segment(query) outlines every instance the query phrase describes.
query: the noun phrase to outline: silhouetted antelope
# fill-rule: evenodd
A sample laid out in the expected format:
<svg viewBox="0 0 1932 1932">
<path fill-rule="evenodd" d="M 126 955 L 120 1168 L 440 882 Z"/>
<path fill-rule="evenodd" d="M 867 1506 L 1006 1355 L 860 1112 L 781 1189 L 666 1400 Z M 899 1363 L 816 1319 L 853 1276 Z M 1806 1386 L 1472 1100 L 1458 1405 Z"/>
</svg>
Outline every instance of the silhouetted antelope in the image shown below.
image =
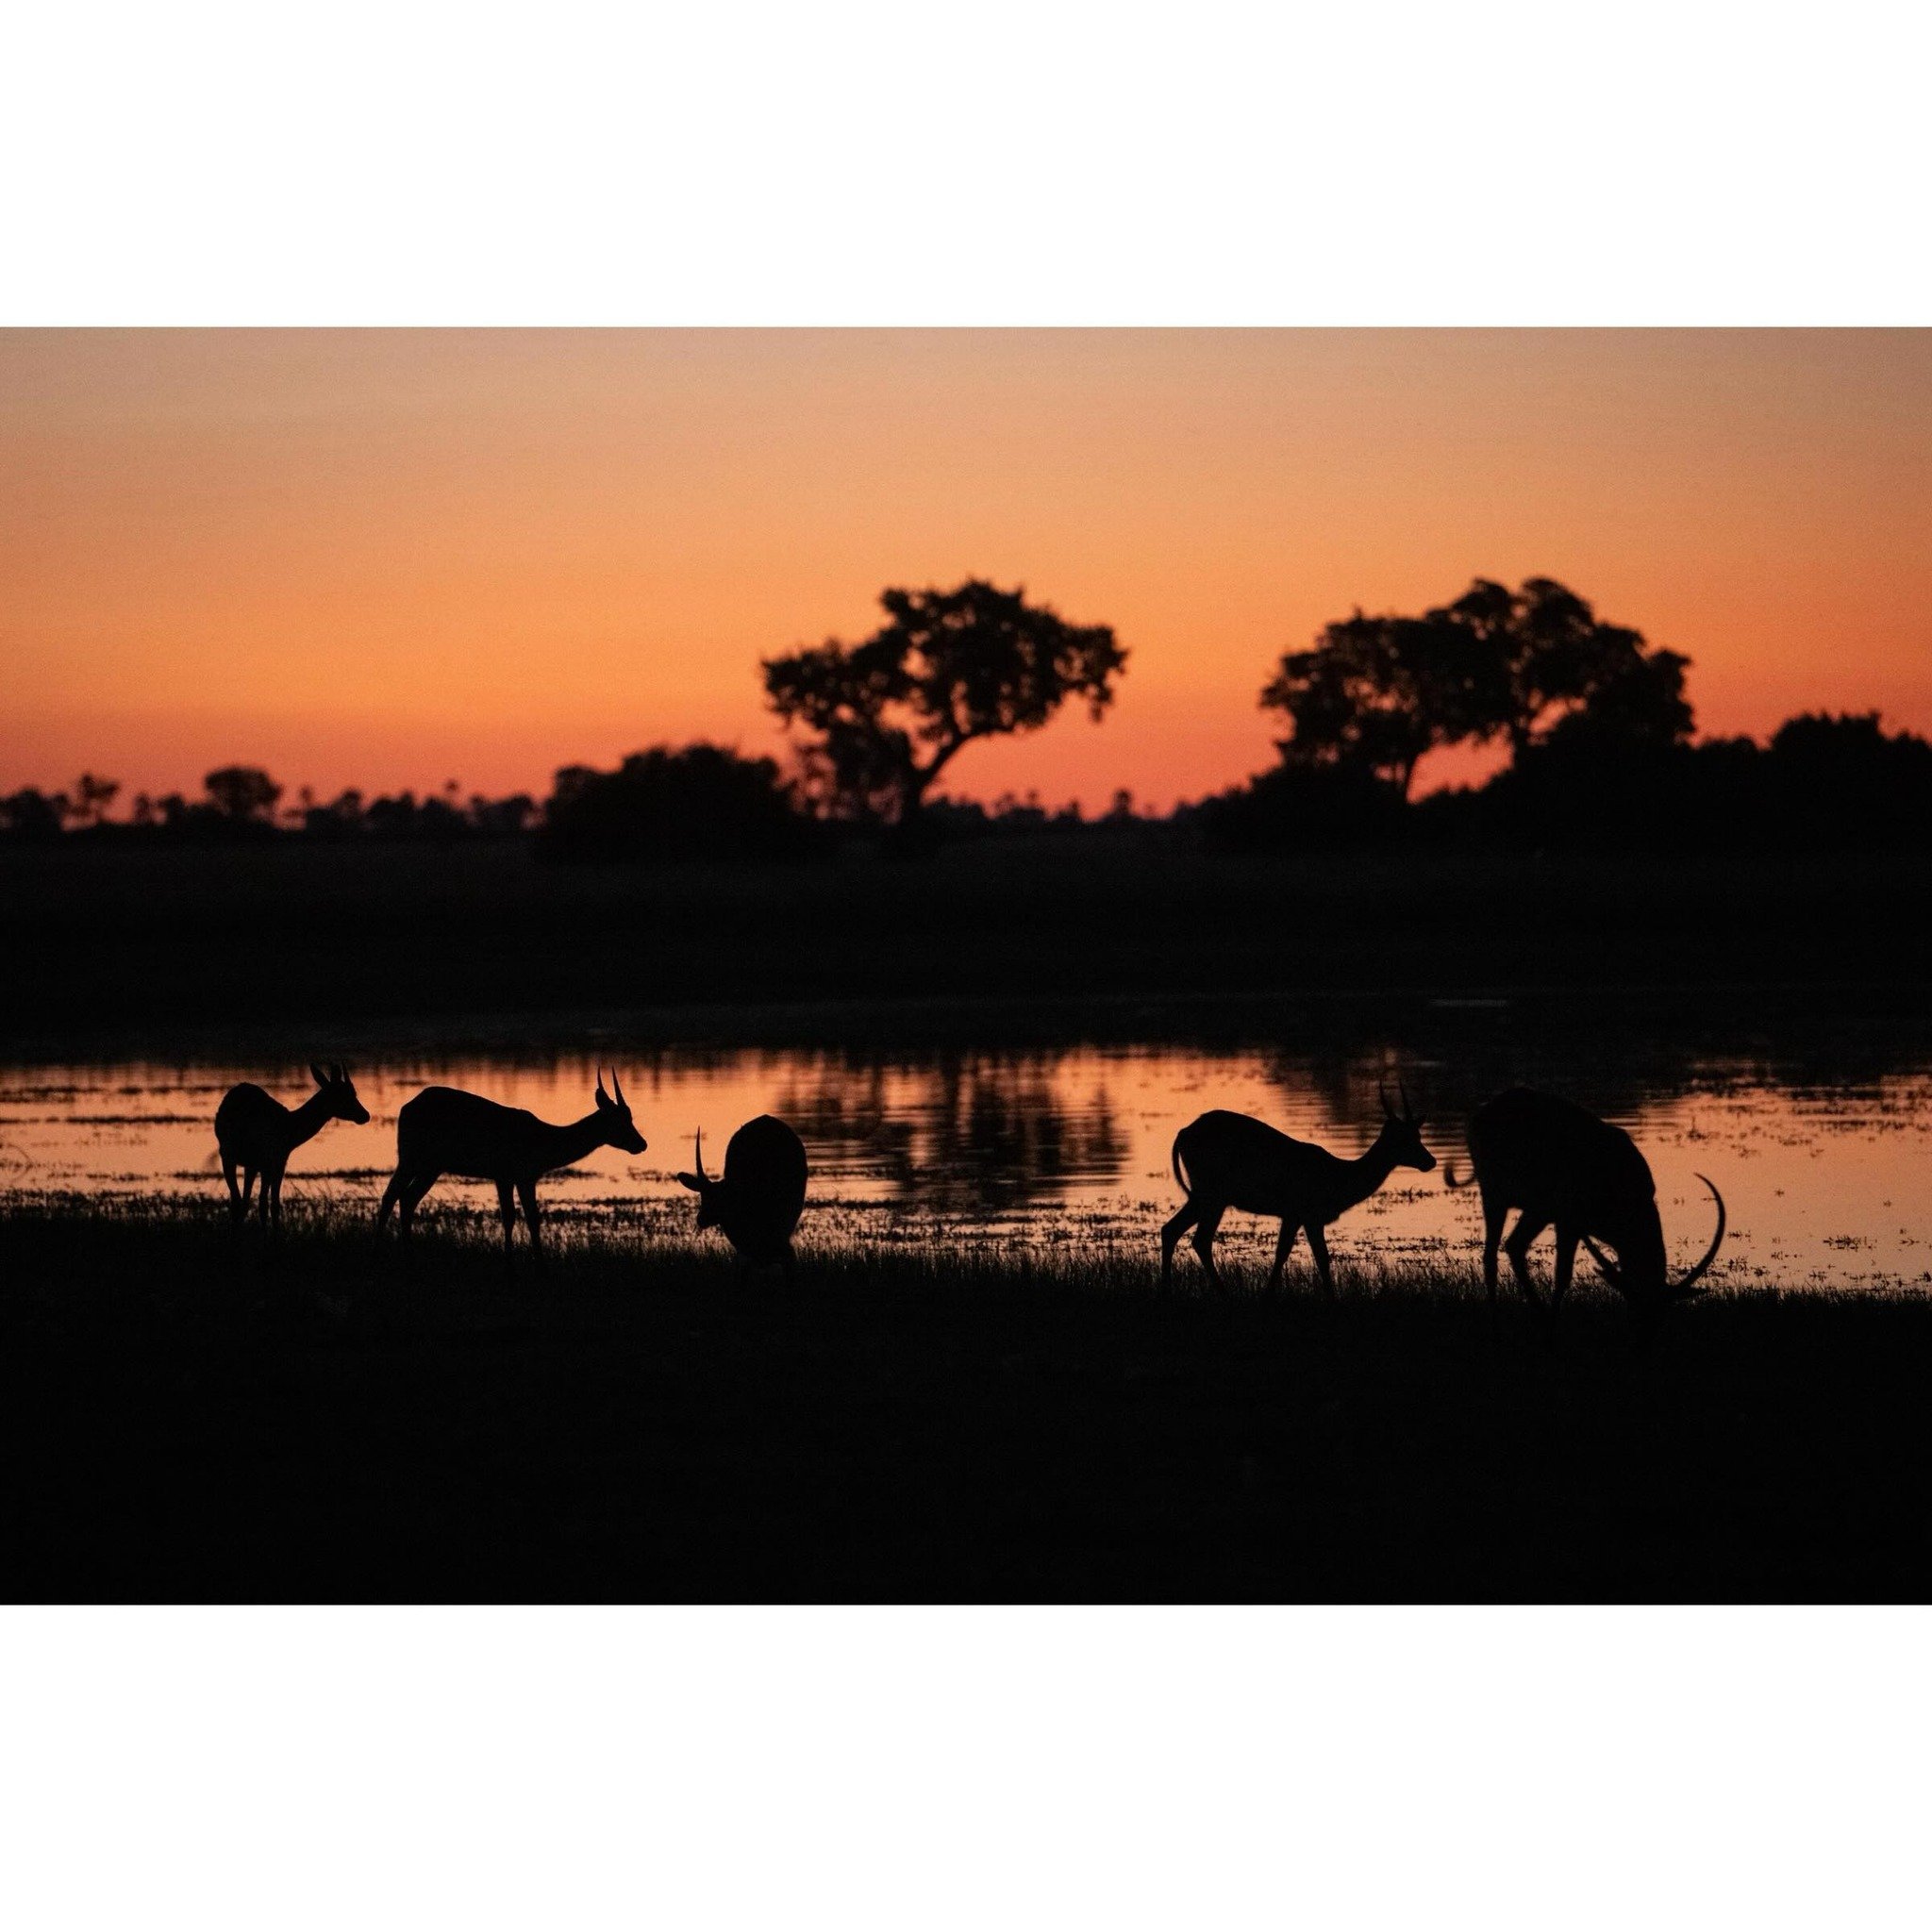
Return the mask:
<svg viewBox="0 0 1932 1932">
<path fill-rule="evenodd" d="M 1572 1101 L 1519 1087 L 1483 1103 L 1470 1118 L 1467 1138 L 1485 1218 L 1484 1279 L 1492 1310 L 1496 1302 L 1498 1246 L 1508 1255 L 1517 1282 L 1532 1304 L 1542 1307 L 1527 1264 L 1528 1248 L 1545 1230 L 1554 1227 L 1557 1246 L 1549 1307 L 1553 1316 L 1571 1282 L 1578 1243 L 1587 1246 L 1603 1274 L 1648 1322 L 1666 1305 L 1704 1291 L 1695 1287 L 1718 1255 L 1725 1228 L 1725 1206 L 1714 1184 L 1699 1174 L 1717 1204 L 1718 1221 L 1712 1242 L 1699 1262 L 1676 1282 L 1671 1282 L 1651 1170 L 1628 1135 Z M 1511 1208 L 1521 1210 L 1507 1241 L 1502 1240 L 1503 1224 Z M 1445 1168 L 1444 1182 L 1453 1188 L 1468 1185 Z"/>
<path fill-rule="evenodd" d="M 281 1221 L 281 1189 L 288 1159 L 293 1149 L 312 1138 L 331 1119 L 365 1124 L 371 1117 L 357 1095 L 352 1080 L 339 1063 L 326 1070 L 311 1062 L 317 1091 L 292 1110 L 252 1082 L 232 1086 L 218 1107 L 214 1125 L 235 1224 L 246 1218 L 250 1194 L 258 1173 L 262 1184 L 258 1211 L 262 1224 Z M 237 1186 L 237 1166 L 242 1170 L 242 1181 Z"/>
<path fill-rule="evenodd" d="M 636 1129 L 613 1069 L 612 1094 L 606 1092 L 600 1073 L 591 1113 L 574 1123 L 560 1125 L 457 1089 L 427 1087 L 400 1108 L 397 1124 L 398 1164 L 378 1209 L 376 1231 L 379 1238 L 392 1207 L 400 1206 L 400 1232 L 408 1236 L 420 1200 L 442 1174 L 491 1181 L 496 1187 L 508 1257 L 520 1203 L 534 1249 L 541 1254 L 540 1218 L 534 1189 L 540 1176 L 575 1163 L 598 1147 L 608 1145 L 638 1156 L 648 1144 Z"/>
<path fill-rule="evenodd" d="M 789 1283 L 796 1262 L 791 1239 L 803 1210 L 808 1167 L 804 1145 L 793 1129 L 771 1115 L 762 1115 L 741 1126 L 728 1141 L 722 1175 L 714 1179 L 705 1174 L 700 1132 L 697 1137 L 695 1173 L 679 1173 L 675 1178 L 699 1195 L 697 1224 L 700 1229 L 717 1226 L 738 1253 L 741 1277 L 758 1266 L 782 1265 Z"/>
<path fill-rule="evenodd" d="M 1383 1124 L 1371 1149 L 1352 1161 L 1294 1139 L 1250 1116 L 1219 1109 L 1206 1113 L 1182 1129 L 1174 1141 L 1172 1160 L 1175 1179 L 1188 1191 L 1187 1204 L 1162 1227 L 1162 1287 L 1171 1283 L 1174 1248 L 1190 1225 L 1195 1228 L 1192 1245 L 1216 1290 L 1224 1287 L 1212 1260 L 1212 1241 L 1228 1208 L 1281 1218 L 1281 1228 L 1267 1286 L 1277 1289 L 1298 1231 L 1306 1228 L 1321 1283 L 1333 1295 L 1325 1226 L 1376 1191 L 1397 1165 L 1427 1172 L 1437 1164 L 1420 1139 L 1424 1122 L 1411 1113 L 1405 1090 L 1400 1115 L 1382 1093 Z"/>
</svg>

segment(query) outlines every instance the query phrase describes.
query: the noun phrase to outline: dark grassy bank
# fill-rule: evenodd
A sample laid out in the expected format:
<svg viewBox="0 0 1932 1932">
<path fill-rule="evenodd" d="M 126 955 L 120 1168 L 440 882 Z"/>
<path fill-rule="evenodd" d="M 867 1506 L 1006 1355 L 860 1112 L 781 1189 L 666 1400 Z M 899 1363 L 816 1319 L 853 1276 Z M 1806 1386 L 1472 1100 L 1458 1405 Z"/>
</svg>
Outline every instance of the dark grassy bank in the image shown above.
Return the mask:
<svg viewBox="0 0 1932 1932">
<path fill-rule="evenodd" d="M 1635 991 L 1667 998 L 1824 987 L 1912 1003 L 1932 979 L 1931 858 L 1912 854 L 1551 858 L 1417 850 L 1283 858 L 1211 858 L 1152 827 L 1137 833 L 959 844 L 916 863 L 860 858 L 800 866 L 565 868 L 542 865 L 521 844 L 32 849 L 0 851 L 0 1040 L 18 1046 L 225 1023 L 265 1027 L 397 1021 L 445 1028 L 466 1017 L 837 1001 L 862 1006 L 965 998 L 1093 1006 L 1110 1001 Z"/>
<path fill-rule="evenodd" d="M 1554 1355 L 1514 1306 L 1495 1336 L 1469 1282 L 1354 1278 L 1332 1311 L 1310 1297 L 1156 1300 L 1141 1264 L 1058 1272 L 889 1252 L 813 1256 L 793 1294 L 737 1291 L 724 1257 L 621 1231 L 575 1229 L 545 1273 L 506 1272 L 482 1224 L 449 1220 L 408 1267 L 374 1258 L 361 1220 L 300 1219 L 272 1252 L 201 1208 L 90 1212 L 19 1205 L 0 1213 L 0 1357 L 6 1438 L 0 1509 L 16 1598 L 1920 1598 L 1926 1593 L 1932 1443 L 1924 1391 L 1932 1307 L 1921 1299 L 1723 1296 L 1680 1311 L 1655 1357 L 1634 1358 L 1619 1306 L 1580 1293 Z"/>
</svg>

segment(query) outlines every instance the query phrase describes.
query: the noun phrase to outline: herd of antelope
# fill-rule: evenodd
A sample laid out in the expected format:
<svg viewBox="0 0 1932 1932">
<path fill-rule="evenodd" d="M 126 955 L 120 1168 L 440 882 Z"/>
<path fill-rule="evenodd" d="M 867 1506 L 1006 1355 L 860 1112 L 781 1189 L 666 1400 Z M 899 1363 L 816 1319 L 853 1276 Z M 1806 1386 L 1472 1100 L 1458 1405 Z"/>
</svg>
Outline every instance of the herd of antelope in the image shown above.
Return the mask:
<svg viewBox="0 0 1932 1932">
<path fill-rule="evenodd" d="M 1715 1185 L 1700 1174 L 1717 1205 L 1717 1229 L 1704 1257 L 1679 1279 L 1671 1280 L 1651 1169 L 1627 1134 L 1565 1098 L 1515 1087 L 1478 1107 L 1468 1122 L 1469 1179 L 1443 1171 L 1448 1187 L 1478 1186 L 1484 1223 L 1483 1276 L 1493 1309 L 1502 1252 L 1527 1301 L 1554 1315 L 1570 1285 L 1579 1244 L 1645 1325 L 1669 1303 L 1696 1294 L 1724 1241 L 1726 1208 Z M 1382 1125 L 1367 1153 L 1347 1160 L 1241 1113 L 1212 1109 L 1179 1130 L 1173 1146 L 1172 1170 L 1187 1199 L 1161 1230 L 1161 1287 L 1171 1285 L 1175 1249 L 1187 1231 L 1208 1281 L 1224 1292 L 1211 1250 L 1222 1219 L 1230 1208 L 1280 1221 L 1269 1288 L 1277 1288 L 1297 1237 L 1305 1232 L 1324 1291 L 1333 1293 L 1326 1227 L 1375 1193 L 1398 1166 L 1426 1173 L 1438 1166 L 1403 1086 L 1399 1109 L 1382 1091 Z M 425 1087 L 397 1115 L 397 1162 L 376 1215 L 379 1237 L 394 1208 L 405 1239 L 422 1198 L 443 1174 L 494 1183 L 508 1255 L 520 1210 L 534 1249 L 541 1254 L 537 1181 L 607 1145 L 639 1156 L 646 1147 L 613 1070 L 608 1091 L 599 1072 L 591 1112 L 564 1125 L 450 1087 Z M 736 1251 L 741 1270 L 795 1264 L 791 1239 L 805 1204 L 808 1163 L 797 1133 L 772 1116 L 758 1116 L 730 1137 L 720 1176 L 706 1174 L 699 1136 L 694 1169 L 675 1177 L 698 1196 L 697 1227 L 718 1227 Z M 280 1224 L 282 1181 L 290 1155 L 333 1119 L 366 1124 L 370 1118 L 341 1065 L 315 1066 L 316 1091 L 292 1109 L 248 1082 L 230 1089 L 215 1114 L 215 1133 L 235 1222 L 244 1221 L 258 1176 L 261 1224 Z M 1557 1244 L 1547 1304 L 1528 1267 L 1529 1247 L 1547 1230 Z M 1502 1231 L 1510 1209 L 1519 1217 L 1506 1241 Z"/>
</svg>

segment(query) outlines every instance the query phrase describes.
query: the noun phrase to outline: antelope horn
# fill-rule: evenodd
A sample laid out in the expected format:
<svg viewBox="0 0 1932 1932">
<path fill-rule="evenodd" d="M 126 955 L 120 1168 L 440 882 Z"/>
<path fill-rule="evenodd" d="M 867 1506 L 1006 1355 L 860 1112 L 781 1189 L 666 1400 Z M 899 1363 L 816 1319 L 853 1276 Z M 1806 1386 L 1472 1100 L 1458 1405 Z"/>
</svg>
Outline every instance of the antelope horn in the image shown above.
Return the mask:
<svg viewBox="0 0 1932 1932">
<path fill-rule="evenodd" d="M 708 1180 L 702 1158 L 702 1128 L 696 1129 L 694 1156 L 696 1172 L 701 1180 Z"/>
<path fill-rule="evenodd" d="M 1710 1191 L 1717 1205 L 1718 1214 L 1717 1227 L 1710 1245 L 1697 1264 L 1671 1288 L 1673 1298 L 1686 1298 L 1693 1292 L 1695 1284 L 1708 1270 L 1716 1258 L 1725 1233 L 1726 1222 L 1725 1203 L 1713 1182 L 1700 1174 L 1696 1175 Z"/>
<path fill-rule="evenodd" d="M 1398 1074 L 1398 1091 L 1401 1100 L 1404 1117 L 1411 1122 L 1414 1118 L 1412 1103 L 1407 1092 L 1406 1082 Z"/>
<path fill-rule="evenodd" d="M 603 1077 L 603 1068 L 600 1061 L 597 1070 L 595 1095 L 597 1100 L 600 1104 L 605 1103 L 608 1099 Z"/>
<path fill-rule="evenodd" d="M 1387 1092 L 1385 1080 L 1378 1080 L 1378 1094 L 1381 1106 L 1386 1118 L 1394 1118 L 1394 1111 Z"/>
<path fill-rule="evenodd" d="M 619 1107 L 627 1105 L 621 1085 L 621 1080 L 613 1064 L 609 1070 L 613 1095 Z"/>
<path fill-rule="evenodd" d="M 1621 1287 L 1621 1274 L 1619 1269 L 1591 1237 L 1584 1234 L 1581 1238 L 1593 1261 L 1607 1282 L 1614 1286 Z"/>
</svg>

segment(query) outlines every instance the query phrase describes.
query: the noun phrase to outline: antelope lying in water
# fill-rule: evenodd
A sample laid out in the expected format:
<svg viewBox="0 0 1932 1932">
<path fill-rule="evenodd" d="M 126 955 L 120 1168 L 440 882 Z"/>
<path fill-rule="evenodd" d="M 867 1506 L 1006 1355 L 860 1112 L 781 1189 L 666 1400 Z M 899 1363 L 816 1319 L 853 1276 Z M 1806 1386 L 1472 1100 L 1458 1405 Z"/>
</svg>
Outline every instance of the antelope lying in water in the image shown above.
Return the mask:
<svg viewBox="0 0 1932 1932">
<path fill-rule="evenodd" d="M 365 1124 L 371 1118 L 356 1093 L 352 1080 L 339 1062 L 326 1070 L 311 1062 L 317 1091 L 292 1110 L 252 1082 L 232 1086 L 218 1107 L 214 1126 L 235 1224 L 246 1218 L 250 1194 L 258 1173 L 261 1181 L 258 1212 L 262 1224 L 281 1221 L 281 1190 L 289 1156 L 332 1119 Z M 237 1185 L 237 1166 L 242 1170 L 242 1181 Z"/>
<path fill-rule="evenodd" d="M 1492 1309 L 1496 1302 L 1498 1247 L 1507 1254 L 1517 1281 L 1531 1304 L 1542 1306 L 1528 1267 L 1528 1248 L 1548 1228 L 1556 1229 L 1556 1257 L 1548 1307 L 1553 1317 L 1570 1285 L 1578 1243 L 1586 1247 L 1607 1281 L 1624 1296 L 1635 1316 L 1653 1323 L 1665 1305 L 1704 1291 L 1695 1286 L 1716 1259 L 1725 1230 L 1725 1205 L 1714 1184 L 1699 1174 L 1718 1206 L 1717 1230 L 1704 1257 L 1683 1277 L 1671 1282 L 1651 1169 L 1627 1134 L 1571 1101 L 1517 1087 L 1478 1107 L 1469 1121 L 1468 1142 L 1485 1221 L 1484 1279 Z M 1507 1241 L 1502 1240 L 1503 1224 L 1512 1207 L 1521 1212 Z M 1469 1184 L 1445 1169 L 1444 1180 L 1452 1189 Z"/>
<path fill-rule="evenodd" d="M 757 1266 L 782 1265 L 789 1283 L 796 1262 L 791 1240 L 804 1207 L 808 1174 L 806 1149 L 793 1129 L 774 1117 L 764 1114 L 738 1128 L 727 1143 L 722 1176 L 714 1179 L 705 1174 L 700 1132 L 697 1138 L 694 1173 L 678 1173 L 677 1182 L 699 1194 L 698 1228 L 719 1227 L 739 1255 L 741 1279 Z"/>
<path fill-rule="evenodd" d="M 574 1124 L 547 1124 L 526 1110 L 508 1108 L 465 1091 L 443 1087 L 428 1087 L 402 1107 L 397 1119 L 398 1164 L 378 1209 L 376 1231 L 379 1238 L 392 1208 L 400 1206 L 400 1234 L 409 1235 L 417 1204 L 444 1173 L 495 1183 L 508 1257 L 520 1203 L 533 1249 L 541 1255 L 540 1218 L 534 1188 L 541 1175 L 573 1164 L 598 1147 L 608 1145 L 638 1156 L 648 1144 L 636 1128 L 614 1069 L 608 1094 L 599 1074 L 592 1111 Z"/>
<path fill-rule="evenodd" d="M 1277 1289 L 1298 1231 L 1305 1227 L 1322 1286 L 1332 1296 L 1333 1285 L 1324 1228 L 1340 1215 L 1374 1193 L 1398 1165 L 1430 1172 L 1437 1163 L 1420 1138 L 1424 1122 L 1411 1113 L 1405 1090 L 1399 1115 L 1382 1093 L 1383 1124 L 1369 1151 L 1350 1161 L 1312 1144 L 1299 1141 L 1252 1117 L 1221 1109 L 1203 1114 L 1178 1133 L 1172 1154 L 1174 1177 L 1188 1191 L 1187 1204 L 1162 1227 L 1162 1287 L 1171 1283 L 1174 1248 L 1189 1226 L 1194 1227 L 1193 1247 L 1216 1290 L 1224 1289 L 1212 1257 L 1212 1242 L 1227 1208 L 1280 1217 L 1281 1228 L 1267 1287 Z"/>
</svg>

